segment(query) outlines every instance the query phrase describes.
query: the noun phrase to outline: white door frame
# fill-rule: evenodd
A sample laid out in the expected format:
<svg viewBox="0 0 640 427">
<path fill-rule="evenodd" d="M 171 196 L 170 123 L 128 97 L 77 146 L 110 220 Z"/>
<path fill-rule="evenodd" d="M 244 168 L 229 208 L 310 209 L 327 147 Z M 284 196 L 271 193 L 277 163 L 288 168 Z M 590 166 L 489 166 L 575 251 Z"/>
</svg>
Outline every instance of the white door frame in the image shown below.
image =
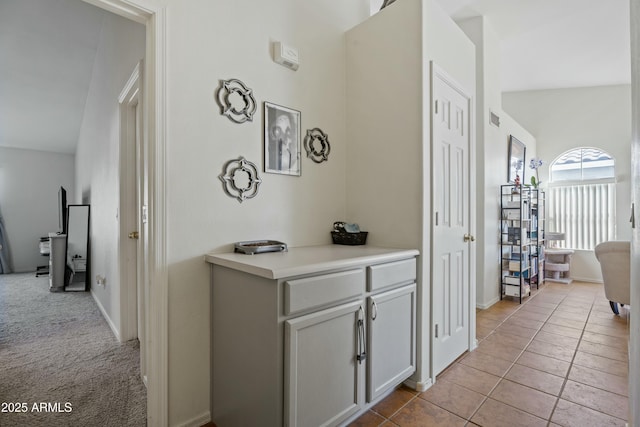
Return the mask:
<svg viewBox="0 0 640 427">
<path fill-rule="evenodd" d="M 476 193 L 478 189 L 472 184 L 479 184 L 476 178 L 476 114 L 474 93 L 458 83 L 454 78 L 441 67 L 431 60 L 431 71 L 430 88 L 431 106 L 433 106 L 433 83 L 437 76 L 469 100 L 469 157 L 468 162 L 469 166 L 469 234 L 476 237 L 477 233 Z M 477 347 L 476 332 L 476 322 L 475 307 L 477 278 L 476 277 L 476 245 L 480 243 L 476 241 L 475 244 L 469 244 L 469 267 L 468 312 L 469 325 L 468 350 L 471 351 Z M 433 356 L 433 345 L 431 345 L 430 369 L 431 379 L 435 383 Z M 433 278 L 433 264 L 434 244 L 432 231 L 431 236 L 431 281 Z M 432 111 L 430 127 L 431 131 L 430 146 L 433 149 L 433 113 Z M 434 298 L 430 296 L 431 304 L 430 313 L 433 314 Z M 432 214 L 431 221 L 431 231 L 435 225 L 435 218 Z M 433 317 L 431 317 L 431 327 L 429 331 L 429 338 L 433 330 Z M 433 179 L 430 193 L 433 198 Z M 435 159 L 432 154 L 431 159 Z M 433 170 L 433 164 L 430 169 Z"/>
<path fill-rule="evenodd" d="M 141 65 L 139 62 L 122 91 L 118 99 L 120 107 L 120 131 L 119 176 L 120 180 L 119 193 L 119 237 L 118 242 L 119 254 L 120 292 L 120 318 L 121 330 L 120 337 L 122 341 L 138 338 L 137 322 L 134 323 L 137 306 L 137 293 L 135 289 L 137 285 L 137 270 L 136 266 L 137 252 L 137 245 L 127 237 L 128 233 L 138 229 L 136 210 L 137 199 L 135 190 L 137 186 L 136 141 L 136 107 L 140 105 L 140 93 Z M 141 346 L 145 344 L 141 341 Z"/>
<path fill-rule="evenodd" d="M 119 193 L 119 234 L 118 238 L 119 256 L 120 310 L 121 340 L 125 341 L 138 338 L 140 342 L 140 368 L 143 381 L 147 383 L 146 360 L 148 320 L 146 316 L 148 280 L 146 280 L 145 259 L 147 245 L 144 244 L 147 235 L 142 223 L 143 209 L 143 176 L 144 170 L 142 146 L 144 135 L 142 127 L 142 81 L 143 63 L 141 60 L 136 66 L 118 98 L 120 113 L 120 147 L 119 174 L 120 180 Z M 138 230 L 141 240 L 137 238 L 131 239 L 128 233 Z"/>
<path fill-rule="evenodd" d="M 143 138 L 144 151 L 147 155 L 145 173 L 146 191 L 148 195 L 148 221 L 149 239 L 147 272 L 149 284 L 148 330 L 147 373 L 148 378 L 147 399 L 147 425 L 152 426 L 168 426 L 168 280 L 166 256 L 166 213 L 165 184 L 166 116 L 166 7 L 144 0 L 83 0 L 86 2 L 144 25 L 146 29 L 146 46 L 143 85 Z"/>
</svg>

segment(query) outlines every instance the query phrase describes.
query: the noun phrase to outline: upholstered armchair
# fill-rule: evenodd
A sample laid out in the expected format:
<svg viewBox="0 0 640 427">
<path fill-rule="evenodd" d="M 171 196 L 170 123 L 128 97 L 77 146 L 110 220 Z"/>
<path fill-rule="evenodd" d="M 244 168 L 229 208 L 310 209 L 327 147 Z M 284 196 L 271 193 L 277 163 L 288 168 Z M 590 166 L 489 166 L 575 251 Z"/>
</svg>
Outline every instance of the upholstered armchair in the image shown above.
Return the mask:
<svg viewBox="0 0 640 427">
<path fill-rule="evenodd" d="M 617 304 L 630 304 L 630 241 L 609 241 L 598 244 L 595 248 L 595 253 L 596 257 L 600 263 L 604 284 L 605 296 L 610 301 L 611 309 L 616 315 L 619 314 Z"/>
</svg>

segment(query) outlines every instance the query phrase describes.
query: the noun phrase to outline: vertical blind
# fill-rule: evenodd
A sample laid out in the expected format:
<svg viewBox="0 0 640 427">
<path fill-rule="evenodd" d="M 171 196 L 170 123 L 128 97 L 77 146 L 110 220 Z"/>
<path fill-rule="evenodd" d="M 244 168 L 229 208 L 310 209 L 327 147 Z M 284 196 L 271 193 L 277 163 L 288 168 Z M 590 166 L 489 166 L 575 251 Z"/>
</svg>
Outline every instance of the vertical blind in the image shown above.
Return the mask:
<svg viewBox="0 0 640 427">
<path fill-rule="evenodd" d="M 615 239 L 615 182 L 558 186 L 554 186 L 549 189 L 548 212 L 548 231 L 565 232 L 566 240 L 563 242 L 559 242 L 561 247 L 576 249 L 593 250 L 598 243 Z"/>
</svg>

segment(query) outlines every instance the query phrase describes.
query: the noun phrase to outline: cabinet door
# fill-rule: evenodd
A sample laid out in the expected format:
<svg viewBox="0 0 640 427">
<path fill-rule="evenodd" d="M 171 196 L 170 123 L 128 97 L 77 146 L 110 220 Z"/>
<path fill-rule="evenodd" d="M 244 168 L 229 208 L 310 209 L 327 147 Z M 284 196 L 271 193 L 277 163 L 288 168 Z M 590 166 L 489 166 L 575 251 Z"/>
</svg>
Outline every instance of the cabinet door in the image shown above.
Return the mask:
<svg viewBox="0 0 640 427">
<path fill-rule="evenodd" d="M 337 425 L 360 410 L 364 404 L 363 365 L 360 349 L 364 350 L 364 312 L 361 300 L 285 321 L 285 420 L 290 427 L 323 426 L 332 426 Z"/>
<path fill-rule="evenodd" d="M 367 365 L 367 401 L 372 401 L 381 395 L 390 388 L 397 385 L 406 379 L 415 371 L 416 359 L 416 283 L 370 297 L 368 303 L 368 339 L 369 351 Z"/>
</svg>

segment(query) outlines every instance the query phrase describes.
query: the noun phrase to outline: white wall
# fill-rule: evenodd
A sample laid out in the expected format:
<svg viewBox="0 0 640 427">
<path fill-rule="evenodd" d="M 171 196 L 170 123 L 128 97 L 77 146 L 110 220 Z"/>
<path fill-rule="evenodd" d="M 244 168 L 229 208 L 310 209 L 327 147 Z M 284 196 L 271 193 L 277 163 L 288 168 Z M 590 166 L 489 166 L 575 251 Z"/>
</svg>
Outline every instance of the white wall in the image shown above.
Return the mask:
<svg viewBox="0 0 640 427">
<path fill-rule="evenodd" d="M 38 265 L 48 265 L 48 259 L 39 254 L 39 238 L 59 230 L 58 207 L 58 191 L 61 185 L 67 190 L 68 204 L 73 200 L 74 190 L 74 155 L 9 148 L 0 148 L 0 213 L 3 217 L 13 264 L 13 272 L 24 272 L 35 271 Z"/>
<path fill-rule="evenodd" d="M 477 91 L 476 104 L 476 133 L 477 159 L 475 184 L 477 193 L 477 223 L 476 304 L 477 308 L 486 309 L 500 299 L 500 229 L 500 185 L 507 184 L 508 145 L 510 135 L 514 135 L 527 146 L 526 156 L 528 160 L 535 156 L 536 140 L 531 134 L 502 110 L 500 70 L 500 60 L 501 56 L 499 40 L 487 17 L 475 17 L 457 23 L 476 46 Z M 500 117 L 500 127 L 490 125 L 490 115 L 491 111 Z"/>
<path fill-rule="evenodd" d="M 118 251 L 119 163 L 119 120 L 118 97 L 138 61 L 144 57 L 145 28 L 141 25 L 112 14 L 105 14 L 82 124 L 76 154 L 76 192 L 75 203 L 87 203 L 91 205 L 91 235 L 91 276 L 101 275 L 106 278 L 106 286 L 98 286 L 92 279 L 91 290 L 97 301 L 102 307 L 116 333 L 120 335 L 120 293 Z"/>
<path fill-rule="evenodd" d="M 635 205 L 635 217 L 636 227 L 632 230 L 631 289 L 631 306 L 636 307 L 640 306 L 640 251 L 640 0 L 631 0 L 631 42 L 632 86 L 632 141 L 631 158 L 632 170 L 631 174 L 632 180 L 632 200 Z M 638 402 L 640 398 L 640 323 L 638 319 L 638 312 L 635 308 L 631 313 L 629 349 L 630 354 L 629 373 L 629 402 Z M 632 404 L 630 408 L 629 426 L 637 426 L 640 422 L 640 405 Z"/>
<path fill-rule="evenodd" d="M 419 249 L 421 253 L 418 269 L 418 365 L 413 380 L 423 386 L 431 380 L 430 363 L 430 318 L 431 176 L 430 117 L 431 95 L 430 91 L 431 61 L 443 69 L 471 95 L 475 95 L 475 76 L 474 47 L 463 33 L 435 2 L 428 0 L 402 0 L 391 5 L 347 33 L 347 94 L 348 137 L 347 190 L 347 220 L 357 222 L 370 233 L 368 242 L 375 245 Z"/>
<path fill-rule="evenodd" d="M 629 85 L 612 86 L 503 93 L 503 108 L 531 132 L 537 139 L 539 157 L 546 162 L 540 170 L 540 179 L 544 188 L 549 179 L 548 167 L 551 162 L 568 150 L 582 146 L 598 147 L 610 153 L 616 160 L 616 218 L 617 240 L 629 240 L 631 235 L 629 222 L 630 210 L 630 161 L 629 150 L 631 138 L 631 89 Z M 601 281 L 599 266 L 592 251 L 577 251 L 572 260 L 571 275 L 574 279 Z"/>
<path fill-rule="evenodd" d="M 365 19 L 369 11 L 368 1 L 316 0 L 275 0 L 264 2 L 245 0 L 168 0 L 168 100 L 167 177 L 169 289 L 169 409 L 170 425 L 203 423 L 209 415 L 209 332 L 209 268 L 202 257 L 207 252 L 232 250 L 232 242 L 255 239 L 278 239 L 292 247 L 329 243 L 333 221 L 345 219 L 346 120 L 345 105 L 346 84 L 344 31 Z M 318 126 L 328 134 L 332 149 L 327 162 L 318 165 L 305 157 L 302 161 L 302 177 L 296 177 L 263 173 L 263 101 L 268 101 L 302 111 L 302 132 Z M 214 96 L 220 79 L 238 78 L 253 90 L 259 108 L 252 122 L 236 124 L 221 115 Z M 219 179 L 224 163 L 241 155 L 258 165 L 262 182 L 257 197 L 241 203 L 225 195 Z M 271 42 L 279 40 L 298 48 L 301 60 L 299 71 L 294 72 L 271 61 Z M 237 301 L 237 310 L 252 310 L 242 301 Z"/>
</svg>

